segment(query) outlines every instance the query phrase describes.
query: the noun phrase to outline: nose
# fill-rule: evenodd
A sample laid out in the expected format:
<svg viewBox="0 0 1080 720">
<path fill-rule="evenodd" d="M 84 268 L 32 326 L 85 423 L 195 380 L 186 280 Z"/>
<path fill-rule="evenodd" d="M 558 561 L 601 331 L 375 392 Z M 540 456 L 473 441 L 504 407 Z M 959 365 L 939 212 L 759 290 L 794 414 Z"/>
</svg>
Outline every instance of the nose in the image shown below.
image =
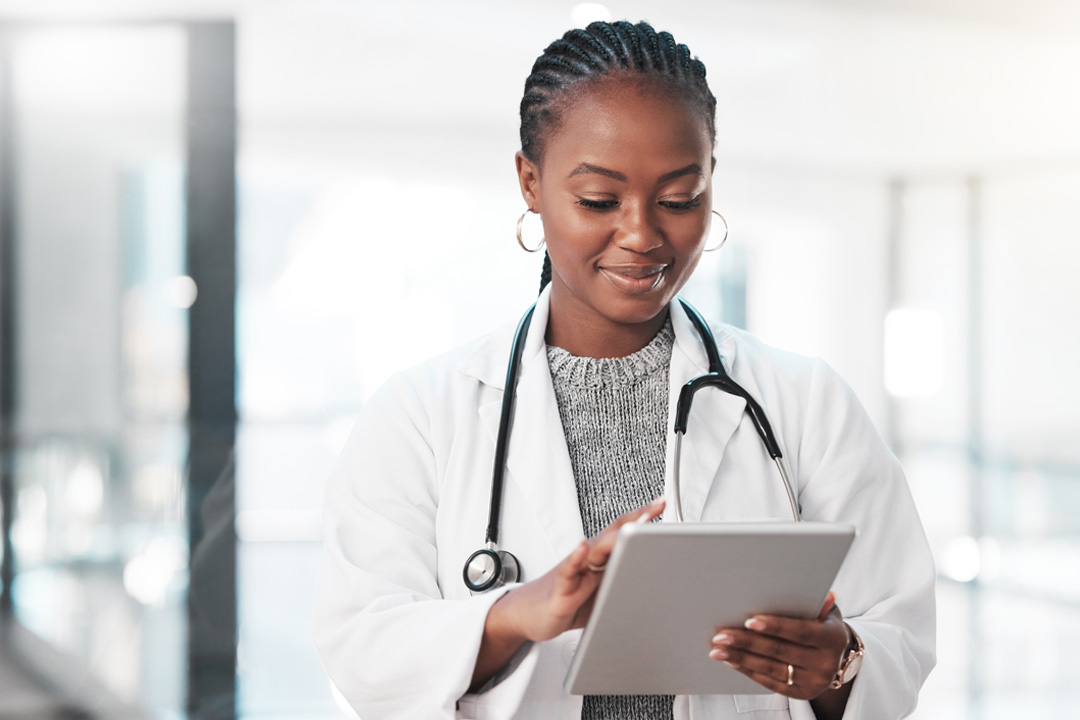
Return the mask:
<svg viewBox="0 0 1080 720">
<path fill-rule="evenodd" d="M 616 233 L 616 244 L 620 247 L 638 253 L 646 253 L 663 245 L 665 241 L 664 235 L 648 202 L 623 203 L 619 219 L 620 223 Z"/>
</svg>

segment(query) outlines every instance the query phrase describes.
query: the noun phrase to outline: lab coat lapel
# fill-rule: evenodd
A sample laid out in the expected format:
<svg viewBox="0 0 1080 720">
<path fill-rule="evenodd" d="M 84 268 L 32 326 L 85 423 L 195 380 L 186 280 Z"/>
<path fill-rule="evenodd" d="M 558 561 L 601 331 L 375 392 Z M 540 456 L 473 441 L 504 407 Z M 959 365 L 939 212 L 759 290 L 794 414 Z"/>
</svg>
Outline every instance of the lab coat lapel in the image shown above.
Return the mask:
<svg viewBox="0 0 1080 720">
<path fill-rule="evenodd" d="M 575 482 L 548 367 L 544 339 L 548 315 L 548 289 L 539 298 L 524 350 L 507 455 L 506 482 L 516 485 L 536 515 L 556 556 L 561 557 L 571 552 L 583 536 Z M 717 476 L 728 443 L 745 416 L 745 400 L 713 388 L 705 388 L 696 394 L 682 448 L 681 487 L 684 521 L 698 522 Z M 676 336 L 669 373 L 670 386 L 666 472 L 667 520 L 674 520 L 673 480 L 675 439 L 673 427 L 679 393 L 688 380 L 708 372 L 708 362 L 703 343 L 678 301 L 672 302 L 670 311 Z M 502 388 L 511 343 L 504 339 L 497 350 L 489 347 L 476 358 L 484 357 L 486 368 L 465 370 L 490 385 Z M 500 399 L 479 407 L 480 418 L 494 442 L 497 435 L 501 405 Z M 721 333 L 717 337 L 718 349 L 729 373 L 735 360 L 734 341 Z"/>
<path fill-rule="evenodd" d="M 526 499 L 530 508 L 535 514 L 556 556 L 560 558 L 570 553 L 584 537 L 575 481 L 548 366 L 544 338 L 548 316 L 547 290 L 538 300 L 525 345 L 517 388 L 506 461 L 506 483 L 514 485 Z M 493 442 L 497 436 L 501 407 L 501 400 L 480 406 L 481 421 L 489 432 Z M 508 361 L 511 347 L 507 343 L 503 363 Z M 505 377 L 505 363 L 501 369 Z"/>
<path fill-rule="evenodd" d="M 694 396 L 686 433 L 683 438 L 680 474 L 683 519 L 688 523 L 701 521 L 704 506 L 714 483 L 728 443 L 743 418 L 746 404 L 743 399 L 715 388 L 703 388 Z M 671 361 L 669 379 L 670 388 L 669 427 L 673 428 L 678 398 L 683 386 L 692 379 L 708 372 L 708 362 L 703 342 L 678 301 L 673 301 L 670 311 L 676 338 Z M 673 521 L 676 516 L 674 505 L 673 482 L 676 436 L 672 428 L 668 436 L 666 475 L 667 520 Z M 734 343 L 730 337 L 718 333 L 716 339 L 723 363 L 730 373 L 734 360 Z"/>
</svg>

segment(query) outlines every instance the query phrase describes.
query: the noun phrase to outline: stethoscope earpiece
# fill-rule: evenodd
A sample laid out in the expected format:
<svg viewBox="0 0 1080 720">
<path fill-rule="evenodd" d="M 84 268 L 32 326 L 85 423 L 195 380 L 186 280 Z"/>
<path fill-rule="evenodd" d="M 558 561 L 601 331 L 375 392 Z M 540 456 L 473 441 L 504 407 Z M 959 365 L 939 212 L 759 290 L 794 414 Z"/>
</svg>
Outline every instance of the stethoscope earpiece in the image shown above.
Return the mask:
<svg viewBox="0 0 1080 720">
<path fill-rule="evenodd" d="M 463 573 L 463 578 L 467 587 L 472 594 L 484 593 L 510 583 L 518 582 L 520 575 L 520 568 L 517 558 L 511 553 L 507 551 L 502 551 L 489 547 L 474 552 L 466 562 Z"/>
</svg>

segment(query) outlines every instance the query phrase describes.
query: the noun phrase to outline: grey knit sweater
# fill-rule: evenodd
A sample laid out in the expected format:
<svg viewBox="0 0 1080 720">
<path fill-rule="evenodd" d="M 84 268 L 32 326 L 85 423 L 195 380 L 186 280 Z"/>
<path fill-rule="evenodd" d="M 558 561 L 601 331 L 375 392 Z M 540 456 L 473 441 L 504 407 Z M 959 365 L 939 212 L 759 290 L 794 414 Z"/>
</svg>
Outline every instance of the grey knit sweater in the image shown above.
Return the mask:
<svg viewBox="0 0 1080 720">
<path fill-rule="evenodd" d="M 584 531 L 591 538 L 622 513 L 638 508 L 663 494 L 669 388 L 669 367 L 674 338 L 670 318 L 653 340 L 641 350 L 624 358 L 600 359 L 573 356 L 562 348 L 547 347 L 548 360 L 575 479 Z M 652 720 L 672 718 L 673 696 L 585 696 L 582 720 Z"/>
</svg>

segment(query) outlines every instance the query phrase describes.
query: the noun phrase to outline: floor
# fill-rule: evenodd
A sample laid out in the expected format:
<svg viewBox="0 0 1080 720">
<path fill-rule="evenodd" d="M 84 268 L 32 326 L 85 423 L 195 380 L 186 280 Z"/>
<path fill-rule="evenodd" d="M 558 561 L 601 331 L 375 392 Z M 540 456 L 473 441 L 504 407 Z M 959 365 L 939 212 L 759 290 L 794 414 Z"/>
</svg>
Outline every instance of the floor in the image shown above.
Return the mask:
<svg viewBox="0 0 1080 720">
<path fill-rule="evenodd" d="M 15 660 L 4 642 L 0 641 L 0 717 L 4 720 L 78 720 L 89 719 L 89 715 L 76 709 L 69 707 L 32 675 L 27 673 Z"/>
</svg>

